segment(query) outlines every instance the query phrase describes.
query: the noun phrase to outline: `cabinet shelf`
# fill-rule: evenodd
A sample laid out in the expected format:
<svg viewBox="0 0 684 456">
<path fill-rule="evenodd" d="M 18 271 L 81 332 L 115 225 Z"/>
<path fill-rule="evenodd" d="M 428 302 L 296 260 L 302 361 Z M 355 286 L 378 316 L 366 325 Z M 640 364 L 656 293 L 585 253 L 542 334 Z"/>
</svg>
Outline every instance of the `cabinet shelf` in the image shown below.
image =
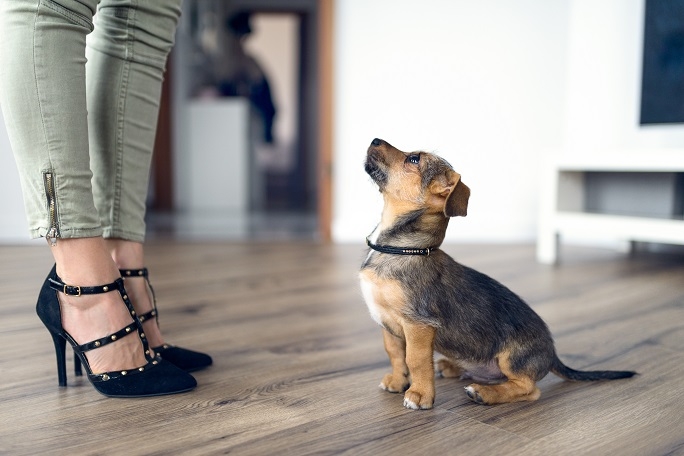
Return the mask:
<svg viewBox="0 0 684 456">
<path fill-rule="evenodd" d="M 623 153 L 612 152 L 591 157 L 565 156 L 546 166 L 543 175 L 537 245 L 537 258 L 539 262 L 550 264 L 558 262 L 559 245 L 564 235 L 581 235 L 589 240 L 593 237 L 608 237 L 624 241 L 638 241 L 674 244 L 684 244 L 684 216 L 682 208 L 684 197 L 684 150 L 665 150 L 661 151 L 627 151 Z M 597 212 L 595 206 L 610 205 L 611 201 L 622 197 L 618 214 L 609 209 Z M 592 173 L 605 173 L 606 181 L 597 187 L 594 179 L 586 178 Z M 596 196 L 590 193 L 593 188 L 605 193 L 598 203 L 588 203 Z M 646 216 L 642 213 L 657 207 L 662 213 Z M 625 216 L 625 206 L 633 205 L 634 213 Z M 655 173 L 663 173 L 661 177 Z"/>
</svg>

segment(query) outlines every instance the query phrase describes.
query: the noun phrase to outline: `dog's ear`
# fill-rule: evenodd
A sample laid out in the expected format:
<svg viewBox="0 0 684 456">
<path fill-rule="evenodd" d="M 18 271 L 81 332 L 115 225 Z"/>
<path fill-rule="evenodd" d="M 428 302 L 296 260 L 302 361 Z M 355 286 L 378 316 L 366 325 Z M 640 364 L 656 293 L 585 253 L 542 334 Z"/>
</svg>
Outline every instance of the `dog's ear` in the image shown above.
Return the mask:
<svg viewBox="0 0 684 456">
<path fill-rule="evenodd" d="M 470 189 L 461 180 L 461 175 L 453 171 L 449 171 L 447 175 L 449 182 L 449 186 L 445 191 L 446 200 L 444 207 L 444 213 L 447 217 L 462 216 L 466 216 L 469 197 L 470 195 Z"/>
</svg>

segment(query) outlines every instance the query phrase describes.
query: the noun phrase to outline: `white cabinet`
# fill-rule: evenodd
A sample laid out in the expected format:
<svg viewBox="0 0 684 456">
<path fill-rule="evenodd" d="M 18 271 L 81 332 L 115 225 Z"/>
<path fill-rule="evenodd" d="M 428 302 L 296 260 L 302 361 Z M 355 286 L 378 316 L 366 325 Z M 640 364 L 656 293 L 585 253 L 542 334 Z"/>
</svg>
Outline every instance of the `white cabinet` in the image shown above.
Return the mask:
<svg viewBox="0 0 684 456">
<path fill-rule="evenodd" d="M 565 153 L 552 160 L 544 167 L 540 198 L 539 229 L 537 240 L 537 258 L 539 262 L 550 264 L 558 262 L 558 249 L 564 235 L 579 235 L 589 239 L 593 236 L 628 241 L 641 241 L 674 244 L 684 244 L 684 216 L 682 209 L 684 190 L 681 185 L 684 173 L 684 150 L 629 150 L 605 152 L 591 156 Z M 617 211 L 599 212 L 591 201 L 596 201 L 595 195 L 589 195 L 591 179 L 597 173 L 609 173 L 618 188 L 609 189 L 610 181 L 602 186 L 609 199 L 619 197 L 621 192 L 623 198 Z M 669 213 L 653 214 L 653 208 L 668 208 Z M 632 214 L 624 208 L 631 205 L 633 209 Z"/>
<path fill-rule="evenodd" d="M 184 163 L 177 172 L 179 176 L 179 186 L 185 189 L 179 196 L 179 209 L 190 212 L 194 211 L 245 212 L 248 207 L 248 183 L 249 167 L 248 144 L 248 106 L 246 100 L 239 98 L 228 98 L 211 100 L 194 100 L 187 104 L 187 121 L 184 126 L 188 142 L 187 150 L 182 151 Z"/>
</svg>

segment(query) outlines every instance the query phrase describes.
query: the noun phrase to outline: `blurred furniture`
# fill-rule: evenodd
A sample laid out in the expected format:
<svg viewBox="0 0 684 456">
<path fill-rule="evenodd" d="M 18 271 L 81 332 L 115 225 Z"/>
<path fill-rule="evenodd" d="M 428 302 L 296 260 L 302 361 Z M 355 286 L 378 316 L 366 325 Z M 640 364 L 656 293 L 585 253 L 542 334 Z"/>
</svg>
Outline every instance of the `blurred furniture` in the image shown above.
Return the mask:
<svg viewBox="0 0 684 456">
<path fill-rule="evenodd" d="M 248 176 L 249 168 L 248 145 L 248 106 L 246 101 L 240 98 L 223 98 L 219 99 L 200 99 L 189 102 L 187 117 L 188 121 L 187 130 L 189 143 L 187 169 L 178 171 L 186 182 L 187 194 L 181 197 L 181 209 L 188 211 L 218 211 L 224 213 L 232 211 L 245 212 L 248 207 Z"/>
<path fill-rule="evenodd" d="M 638 241 L 671 244 L 684 244 L 684 150 L 628 150 L 596 154 L 592 156 L 583 155 L 559 154 L 544 166 L 540 199 L 539 230 L 537 240 L 537 258 L 540 263 L 552 264 L 558 262 L 560 241 L 564 235 L 578 235 L 587 239 L 608 237 L 632 243 Z"/>
</svg>

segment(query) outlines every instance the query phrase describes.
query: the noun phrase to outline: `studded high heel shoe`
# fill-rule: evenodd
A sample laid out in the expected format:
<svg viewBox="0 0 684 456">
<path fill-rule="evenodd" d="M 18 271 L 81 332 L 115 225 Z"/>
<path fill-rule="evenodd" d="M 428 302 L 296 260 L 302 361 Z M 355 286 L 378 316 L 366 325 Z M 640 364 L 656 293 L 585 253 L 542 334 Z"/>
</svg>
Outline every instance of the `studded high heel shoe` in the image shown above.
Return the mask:
<svg viewBox="0 0 684 456">
<path fill-rule="evenodd" d="M 135 312 L 126 292 L 121 278 L 109 284 L 91 287 L 67 285 L 57 276 L 54 266 L 42 287 L 36 307 L 37 314 L 52 336 L 57 358 L 58 380 L 60 386 L 66 386 L 67 382 L 65 352 L 66 342 L 70 342 L 75 354 L 75 375 L 82 375 L 81 364 L 85 367 L 89 380 L 98 392 L 108 397 L 134 397 L 155 396 L 185 392 L 194 389 L 197 383 L 194 378 L 174 365 L 158 356 L 152 356 L 143 332 L 142 325 L 135 316 Z M 106 293 L 116 291 L 120 294 L 124 303 L 133 317 L 133 322 L 120 330 L 105 337 L 83 344 L 77 343 L 63 327 L 61 321 L 61 309 L 57 293 L 73 296 Z M 85 353 L 116 341 L 132 334 L 137 334 L 140 339 L 147 363 L 134 369 L 93 374 Z"/>
<path fill-rule="evenodd" d="M 209 355 L 169 344 L 165 344 L 152 348 L 155 352 L 160 354 L 163 359 L 168 361 L 187 372 L 194 372 L 206 368 L 212 364 L 212 359 Z M 137 277 L 144 278 L 146 285 L 149 290 L 151 299 L 154 308 L 150 311 L 138 316 L 141 323 L 154 318 L 159 326 L 157 306 L 156 305 L 156 296 L 149 280 L 149 273 L 146 267 L 141 269 L 120 269 L 120 273 L 124 279 Z"/>
</svg>

